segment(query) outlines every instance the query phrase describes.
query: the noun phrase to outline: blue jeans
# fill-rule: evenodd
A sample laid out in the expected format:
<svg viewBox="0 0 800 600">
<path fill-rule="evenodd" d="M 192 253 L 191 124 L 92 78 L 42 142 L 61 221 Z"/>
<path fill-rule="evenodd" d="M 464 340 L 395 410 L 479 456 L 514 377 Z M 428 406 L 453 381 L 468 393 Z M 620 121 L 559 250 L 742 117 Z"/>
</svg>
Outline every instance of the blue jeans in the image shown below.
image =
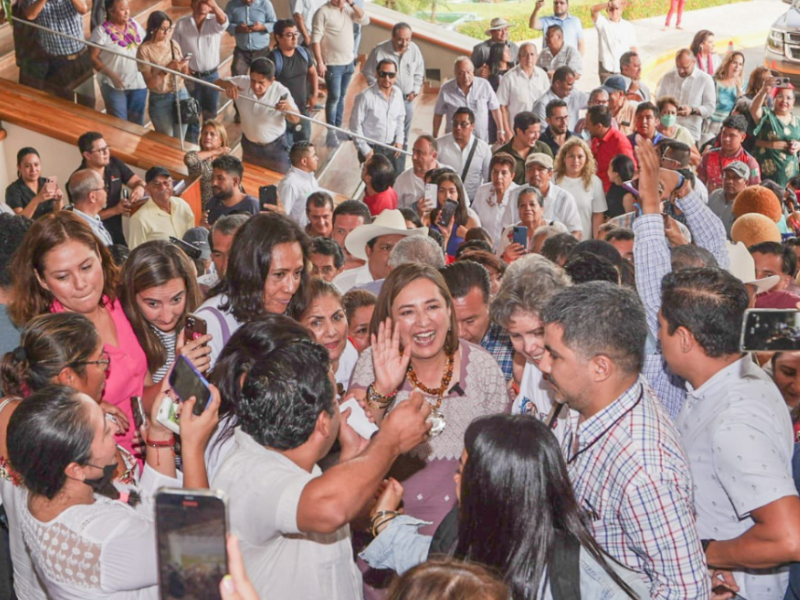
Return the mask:
<svg viewBox="0 0 800 600">
<path fill-rule="evenodd" d="M 201 106 L 203 121 L 217 117 L 219 98 L 219 93 L 216 89 L 196 84 L 187 80 L 186 85 L 191 96 L 197 99 Z M 189 124 L 186 141 L 196 144 L 199 137 L 200 124 Z M 197 78 L 207 82 L 214 82 L 219 78 L 218 71 L 216 70 L 208 75 Z"/>
<path fill-rule="evenodd" d="M 352 77 L 354 73 L 354 64 L 351 62 L 346 65 L 328 65 L 325 76 L 325 80 L 327 89 L 327 97 L 325 109 L 327 123 L 341 127 L 343 119 L 344 106 L 346 94 Z"/>
<path fill-rule="evenodd" d="M 180 129 L 175 116 L 176 99 L 174 93 L 160 94 L 151 92 L 149 98 L 149 115 L 154 128 L 158 132 L 180 139 L 185 135 L 187 128 L 187 124 L 183 123 Z M 181 99 L 187 98 L 190 96 L 184 87 L 179 91 L 178 98 Z"/>
<path fill-rule="evenodd" d="M 107 114 L 120 118 L 139 125 L 144 125 L 144 116 L 147 97 L 147 88 L 129 90 L 121 90 L 114 88 L 107 84 L 103 83 L 100 87 L 102 96 L 106 107 Z"/>
</svg>

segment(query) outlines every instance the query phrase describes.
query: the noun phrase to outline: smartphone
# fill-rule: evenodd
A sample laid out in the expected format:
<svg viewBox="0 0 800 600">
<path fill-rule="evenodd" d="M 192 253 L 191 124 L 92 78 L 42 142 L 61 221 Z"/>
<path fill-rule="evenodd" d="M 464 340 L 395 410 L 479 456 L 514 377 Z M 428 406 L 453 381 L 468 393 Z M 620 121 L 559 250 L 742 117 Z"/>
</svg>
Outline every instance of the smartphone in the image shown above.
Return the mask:
<svg viewBox="0 0 800 600">
<path fill-rule="evenodd" d="M 141 396 L 131 396 L 130 400 L 131 404 L 132 414 L 137 432 L 146 422 L 146 416 Z"/>
<path fill-rule="evenodd" d="M 176 434 L 180 434 L 180 422 L 177 410 L 178 406 L 171 397 L 165 395 L 162 398 L 156 417 L 156 421 L 171 431 Z"/>
<path fill-rule="evenodd" d="M 745 313 L 741 335 L 740 344 L 742 352 L 775 351 L 791 351 L 800 350 L 800 311 L 793 309 L 748 309 Z"/>
<path fill-rule="evenodd" d="M 521 245 L 525 249 L 527 249 L 528 239 L 528 228 L 525 226 L 514 226 L 513 233 L 512 242 Z"/>
<path fill-rule="evenodd" d="M 634 180 L 631 180 L 623 182 L 621 187 L 628 192 L 632 194 L 637 198 L 639 198 L 638 179 Z"/>
<path fill-rule="evenodd" d="M 458 207 L 458 203 L 455 201 L 447 199 L 445 203 L 441 210 L 439 215 L 438 224 L 444 227 L 449 227 L 451 223 L 456 210 Z"/>
<path fill-rule="evenodd" d="M 788 77 L 774 77 L 772 80 L 772 85 L 775 87 L 787 87 L 790 83 L 790 81 Z"/>
<path fill-rule="evenodd" d="M 219 581 L 228 573 L 226 539 L 228 529 L 226 496 L 219 490 L 197 490 L 162 488 L 155 495 L 155 517 L 158 557 L 160 600 L 185 600 L 189 598 L 202 598 L 206 600 L 220 600 Z"/>
<path fill-rule="evenodd" d="M 181 401 L 185 401 L 193 396 L 197 399 L 193 411 L 198 417 L 204 411 L 211 398 L 211 392 L 207 381 L 194 366 L 189 359 L 183 355 L 179 355 L 176 359 L 169 377 L 169 384 Z"/>
<path fill-rule="evenodd" d="M 45 190 L 49 193 L 55 193 L 57 189 L 57 177 L 47 177 L 45 185 Z"/>
<path fill-rule="evenodd" d="M 279 98 L 279 102 L 288 100 L 287 99 L 289 94 L 287 93 L 283 93 Z"/>
<path fill-rule="evenodd" d="M 429 211 L 433 210 L 436 206 L 437 202 L 438 190 L 438 185 L 431 183 L 427 183 L 429 184 L 425 184 L 424 193 L 424 200 L 425 210 Z"/>
<path fill-rule="evenodd" d="M 184 334 L 184 341 L 187 343 L 192 341 L 207 334 L 207 324 L 205 320 L 192 314 L 188 314 L 185 319 Z"/>
<path fill-rule="evenodd" d="M 169 242 L 183 250 L 186 255 L 193 260 L 199 260 L 202 255 L 202 250 L 195 245 L 175 237 L 169 235 Z"/>
<path fill-rule="evenodd" d="M 259 201 L 263 210 L 270 210 L 263 207 L 267 206 L 277 206 L 277 186 L 273 185 L 268 185 L 259 187 Z"/>
</svg>

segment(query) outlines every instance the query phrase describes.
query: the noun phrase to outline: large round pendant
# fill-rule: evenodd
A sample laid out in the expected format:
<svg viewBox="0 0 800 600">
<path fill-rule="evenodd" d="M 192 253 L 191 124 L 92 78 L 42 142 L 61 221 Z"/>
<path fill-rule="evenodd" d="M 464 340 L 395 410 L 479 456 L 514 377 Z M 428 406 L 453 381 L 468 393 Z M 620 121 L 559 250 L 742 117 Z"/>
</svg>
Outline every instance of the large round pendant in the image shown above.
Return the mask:
<svg viewBox="0 0 800 600">
<path fill-rule="evenodd" d="M 430 436 L 435 437 L 442 433 L 446 427 L 446 423 L 444 415 L 436 409 L 433 409 L 428 418 L 427 421 L 431 422 Z"/>
</svg>

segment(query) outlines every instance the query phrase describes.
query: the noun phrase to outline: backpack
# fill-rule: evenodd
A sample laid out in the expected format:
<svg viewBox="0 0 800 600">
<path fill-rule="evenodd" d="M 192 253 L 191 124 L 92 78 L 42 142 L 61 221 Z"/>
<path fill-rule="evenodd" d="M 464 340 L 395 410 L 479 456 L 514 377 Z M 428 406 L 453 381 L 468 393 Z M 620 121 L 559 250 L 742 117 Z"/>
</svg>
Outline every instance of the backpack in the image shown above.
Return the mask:
<svg viewBox="0 0 800 600">
<path fill-rule="evenodd" d="M 282 71 L 284 58 L 282 52 L 277 48 L 272 52 L 273 60 L 275 67 L 275 79 L 278 79 Z M 297 46 L 295 49 L 306 62 L 310 64 L 311 63 L 310 56 L 307 49 L 301 46 Z"/>
</svg>

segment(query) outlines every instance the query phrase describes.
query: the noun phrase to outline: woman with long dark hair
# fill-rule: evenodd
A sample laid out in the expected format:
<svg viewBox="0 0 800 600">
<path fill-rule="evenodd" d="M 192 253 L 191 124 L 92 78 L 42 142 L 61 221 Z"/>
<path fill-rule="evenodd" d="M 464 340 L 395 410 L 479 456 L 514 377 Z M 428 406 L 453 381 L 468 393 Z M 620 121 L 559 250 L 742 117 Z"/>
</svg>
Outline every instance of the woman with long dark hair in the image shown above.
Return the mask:
<svg viewBox="0 0 800 600">
<path fill-rule="evenodd" d="M 438 192 L 437 201 L 437 207 L 433 212 L 422 215 L 422 222 L 442 234 L 445 240 L 446 253 L 450 256 L 455 256 L 456 252 L 463 241 L 469 229 L 480 226 L 480 221 L 476 214 L 469 208 L 470 202 L 460 177 L 452 171 L 442 171 L 431 181 L 437 185 Z M 458 206 L 447 227 L 441 226 L 438 215 L 448 200 L 456 202 Z"/>
<path fill-rule="evenodd" d="M 54 183 L 49 185 L 46 178 L 41 176 L 42 172 L 40 155 L 36 149 L 31 147 L 24 147 L 17 152 L 17 172 L 18 178 L 6 188 L 5 197 L 6 204 L 15 213 L 33 219 L 61 209 L 63 205 L 63 193 Z"/>
<path fill-rule="evenodd" d="M 195 313 L 206 321 L 208 333 L 212 335 L 210 342 L 212 368 L 226 342 L 242 325 L 259 319 L 269 314 L 291 314 L 296 301 L 295 296 L 303 290 L 308 278 L 309 250 L 309 239 L 297 223 L 285 216 L 275 213 L 262 213 L 251 218 L 238 230 L 231 246 L 226 274 L 222 281 L 209 291 L 209 297 Z"/>
<path fill-rule="evenodd" d="M 467 427 L 464 438 L 465 445 L 455 478 L 460 506 L 457 515 L 456 539 L 440 531 L 436 536 L 438 549 L 461 559 L 485 565 L 499 572 L 511 591 L 511 600 L 548 600 L 555 598 L 617 600 L 648 597 L 647 587 L 640 575 L 618 564 L 601 549 L 583 522 L 569 479 L 565 462 L 557 441 L 542 422 L 530 415 L 497 415 L 477 418 Z M 432 538 L 415 533 L 420 522 L 412 516 L 392 516 L 403 490 L 391 481 L 376 507 L 376 540 L 362 555 L 370 564 L 402 572 L 427 559 Z"/>
<path fill-rule="evenodd" d="M 713 32 L 704 29 L 697 32 L 690 46 L 691 51 L 697 62 L 697 68 L 713 77 L 717 71 L 722 61 L 721 57 L 714 52 L 715 37 Z"/>
</svg>

